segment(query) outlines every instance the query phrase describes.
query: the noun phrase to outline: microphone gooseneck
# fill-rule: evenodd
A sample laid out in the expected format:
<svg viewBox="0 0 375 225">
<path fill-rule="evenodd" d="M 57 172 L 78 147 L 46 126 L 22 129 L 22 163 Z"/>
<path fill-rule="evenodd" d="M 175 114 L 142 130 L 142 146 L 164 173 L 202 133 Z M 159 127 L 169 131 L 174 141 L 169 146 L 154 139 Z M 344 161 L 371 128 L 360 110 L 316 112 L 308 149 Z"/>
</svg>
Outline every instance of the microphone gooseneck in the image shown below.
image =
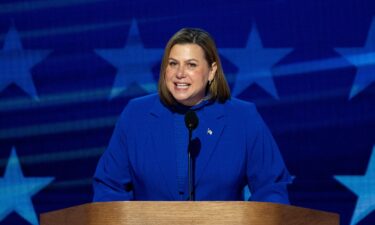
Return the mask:
<svg viewBox="0 0 375 225">
<path fill-rule="evenodd" d="M 195 201 L 194 174 L 193 161 L 191 152 L 192 132 L 195 128 L 196 129 L 199 123 L 199 120 L 195 112 L 190 110 L 185 115 L 185 124 L 187 128 L 189 131 L 188 152 L 188 170 L 189 196 L 189 201 Z"/>
</svg>

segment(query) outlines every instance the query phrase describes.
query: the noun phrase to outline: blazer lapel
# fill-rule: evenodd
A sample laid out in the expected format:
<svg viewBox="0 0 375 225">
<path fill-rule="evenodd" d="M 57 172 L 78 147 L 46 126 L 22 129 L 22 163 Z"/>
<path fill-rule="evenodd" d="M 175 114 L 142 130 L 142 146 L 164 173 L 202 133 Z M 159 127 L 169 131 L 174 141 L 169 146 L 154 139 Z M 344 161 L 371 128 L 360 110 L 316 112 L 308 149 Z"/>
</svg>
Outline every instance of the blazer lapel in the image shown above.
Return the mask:
<svg viewBox="0 0 375 225">
<path fill-rule="evenodd" d="M 178 198 L 177 174 L 176 153 L 175 148 L 175 144 L 173 140 L 173 132 L 171 136 L 171 131 L 173 131 L 173 122 L 172 113 L 162 105 L 158 99 L 153 106 L 150 111 L 151 120 L 150 123 L 150 129 L 152 138 L 154 145 L 154 155 L 159 166 L 162 175 L 161 180 L 165 180 L 166 187 L 169 191 L 172 199 L 177 200 Z"/>
<path fill-rule="evenodd" d="M 226 124 L 225 121 L 225 117 L 224 104 L 212 103 L 216 105 L 206 107 L 203 112 L 205 120 L 199 122 L 202 123 L 198 126 L 203 126 L 198 135 L 204 145 L 203 144 L 199 154 L 196 160 L 196 166 L 195 171 L 196 176 L 195 183 L 197 185 L 204 172 L 211 157 L 217 145 L 222 134 L 224 128 Z"/>
</svg>

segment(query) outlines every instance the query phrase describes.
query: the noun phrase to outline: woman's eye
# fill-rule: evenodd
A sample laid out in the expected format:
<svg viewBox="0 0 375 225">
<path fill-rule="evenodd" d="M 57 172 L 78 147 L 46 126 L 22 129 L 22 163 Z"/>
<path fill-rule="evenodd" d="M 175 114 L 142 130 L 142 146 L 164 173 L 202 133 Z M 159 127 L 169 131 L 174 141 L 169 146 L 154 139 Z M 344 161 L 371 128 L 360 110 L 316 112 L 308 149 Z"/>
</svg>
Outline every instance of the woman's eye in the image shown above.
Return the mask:
<svg viewBox="0 0 375 225">
<path fill-rule="evenodd" d="M 169 61 L 169 66 L 176 66 L 178 64 L 175 62 L 171 61 L 170 63 Z"/>
<path fill-rule="evenodd" d="M 191 68 L 195 68 L 197 65 L 194 63 L 190 63 L 187 65 Z"/>
</svg>

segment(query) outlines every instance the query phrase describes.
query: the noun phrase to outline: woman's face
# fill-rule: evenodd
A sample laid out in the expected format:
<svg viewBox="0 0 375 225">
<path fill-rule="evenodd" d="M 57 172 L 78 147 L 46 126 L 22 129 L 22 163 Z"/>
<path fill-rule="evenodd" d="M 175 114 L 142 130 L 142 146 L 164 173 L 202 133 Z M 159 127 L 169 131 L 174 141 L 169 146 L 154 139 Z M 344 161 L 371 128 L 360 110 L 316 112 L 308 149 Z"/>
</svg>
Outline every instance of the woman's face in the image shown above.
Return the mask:
<svg viewBox="0 0 375 225">
<path fill-rule="evenodd" d="M 195 105 L 201 101 L 205 96 L 206 86 L 209 80 L 212 81 L 214 77 L 217 67 L 215 62 L 210 67 L 205 58 L 203 49 L 198 44 L 177 44 L 172 47 L 168 58 L 168 62 L 166 70 L 165 79 L 167 88 L 176 101 L 184 105 L 191 106 Z"/>
</svg>

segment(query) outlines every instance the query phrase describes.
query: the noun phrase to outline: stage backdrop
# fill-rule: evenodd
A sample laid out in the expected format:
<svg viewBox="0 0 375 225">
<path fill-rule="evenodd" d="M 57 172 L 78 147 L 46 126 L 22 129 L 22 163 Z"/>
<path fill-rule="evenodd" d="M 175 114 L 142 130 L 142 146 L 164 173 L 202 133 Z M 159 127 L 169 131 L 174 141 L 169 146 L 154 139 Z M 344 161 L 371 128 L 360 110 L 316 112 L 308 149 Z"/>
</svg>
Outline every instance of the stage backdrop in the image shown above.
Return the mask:
<svg viewBox="0 0 375 225">
<path fill-rule="evenodd" d="M 201 27 L 210 32 L 216 40 L 233 96 L 255 103 L 278 143 L 287 165 L 295 180 L 289 189 L 292 205 L 340 213 L 342 224 L 375 224 L 375 104 L 375 0 L 260 0 L 226 1 L 181 0 L 169 1 L 125 0 L 46 0 L 30 1 L 0 0 L 0 224 L 37 225 L 39 213 L 90 202 L 92 197 L 91 181 L 98 160 L 108 143 L 116 120 L 129 99 L 155 92 L 162 52 L 169 37 L 182 27 Z"/>
</svg>

